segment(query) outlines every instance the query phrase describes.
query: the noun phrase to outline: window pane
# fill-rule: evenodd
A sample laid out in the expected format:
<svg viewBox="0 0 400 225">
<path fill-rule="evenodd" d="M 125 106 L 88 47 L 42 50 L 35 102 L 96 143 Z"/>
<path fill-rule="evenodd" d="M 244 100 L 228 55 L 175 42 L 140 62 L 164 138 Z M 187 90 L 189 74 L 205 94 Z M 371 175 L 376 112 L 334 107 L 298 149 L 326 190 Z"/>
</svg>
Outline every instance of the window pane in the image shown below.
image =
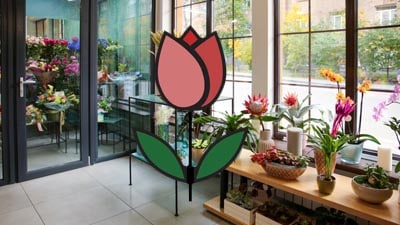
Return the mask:
<svg viewBox="0 0 400 225">
<path fill-rule="evenodd" d="M 361 133 L 365 133 L 374 135 L 381 143 L 381 144 L 386 146 L 390 146 L 394 149 L 399 146 L 395 134 L 389 127 L 383 124 L 388 121 L 390 117 L 394 117 L 398 118 L 400 114 L 400 104 L 392 104 L 382 111 L 384 116 L 381 120 L 377 121 L 373 120 L 373 108 L 377 106 L 381 102 L 387 100 L 392 93 L 393 92 L 387 92 L 369 91 L 364 95 L 364 99 L 362 121 Z M 393 90 L 393 84 L 373 84 L 371 88 L 380 88 L 389 90 Z M 374 149 L 376 149 L 376 144 L 371 143 L 367 142 L 368 146 L 364 146 Z M 397 150 L 396 154 L 400 154 Z M 359 100 L 361 97 L 359 94 Z"/>
<path fill-rule="evenodd" d="M 175 6 L 178 7 L 185 5 L 190 4 L 191 0 L 175 0 Z"/>
<path fill-rule="evenodd" d="M 186 6 L 184 7 L 176 8 L 175 12 L 176 22 L 175 27 L 175 31 L 177 36 L 181 36 L 186 29 L 186 28 L 190 26 L 191 22 L 190 6 Z"/>
<path fill-rule="evenodd" d="M 359 76 L 367 76 L 371 78 L 373 82 L 388 82 L 396 80 L 397 71 L 400 69 L 400 53 L 399 49 L 400 45 L 400 41 L 399 37 L 400 33 L 400 28 L 388 28 L 386 29 L 381 29 L 365 30 L 359 31 L 358 41 L 359 45 L 359 62 L 363 73 Z"/>
<path fill-rule="evenodd" d="M 345 0 L 325 1 L 316 0 L 311 2 L 311 26 L 313 31 L 321 30 L 325 30 L 344 29 L 345 27 Z"/>
<path fill-rule="evenodd" d="M 207 21 L 206 14 L 206 3 L 200 3 L 202 4 L 198 4 L 192 5 L 192 11 L 191 9 L 192 16 L 191 14 L 192 19 L 191 24 L 192 26 L 201 37 L 207 36 L 206 35 L 206 19 Z"/>
<path fill-rule="evenodd" d="M 234 18 L 235 26 L 234 25 L 235 32 L 235 36 L 237 37 L 244 36 L 248 36 L 252 34 L 252 29 L 251 25 L 252 25 L 251 15 L 252 11 L 251 6 L 247 1 L 239 0 L 241 1 L 235 0 L 234 4 L 235 10 Z"/>
<path fill-rule="evenodd" d="M 308 6 L 309 2 L 308 0 L 302 1 L 292 1 L 286 0 L 284 1 L 280 1 L 280 13 L 281 17 L 280 19 L 281 23 L 280 25 L 281 33 L 298 32 L 307 31 L 308 29 L 308 22 L 309 24 L 308 17 Z"/>
<path fill-rule="evenodd" d="M 372 5 L 370 1 L 358 1 L 358 21 L 359 27 L 381 26 L 388 25 L 396 25 L 400 24 L 400 21 L 398 17 L 398 11 L 397 3 L 393 1 L 389 2 L 390 3 L 385 3 L 381 1 L 376 1 Z"/>
<path fill-rule="evenodd" d="M 285 35 L 281 36 L 282 40 L 281 48 L 281 63 L 283 72 L 280 76 L 284 79 L 301 78 L 308 78 L 308 68 L 309 64 L 308 60 L 309 56 L 308 51 L 309 53 L 308 42 L 308 34 L 297 34 L 295 35 Z"/>
<path fill-rule="evenodd" d="M 213 30 L 217 31 L 220 38 L 228 37 L 232 37 L 232 24 L 233 18 L 231 6 L 232 4 L 232 0 L 215 0 L 213 6 Z"/>
<path fill-rule="evenodd" d="M 312 34 L 311 39 L 311 54 L 312 68 L 313 74 L 315 74 L 317 79 L 321 79 L 317 71 L 322 68 L 331 68 L 334 72 L 339 73 L 343 76 L 345 75 L 345 32 L 331 32 L 329 33 L 316 33 Z"/>
</svg>

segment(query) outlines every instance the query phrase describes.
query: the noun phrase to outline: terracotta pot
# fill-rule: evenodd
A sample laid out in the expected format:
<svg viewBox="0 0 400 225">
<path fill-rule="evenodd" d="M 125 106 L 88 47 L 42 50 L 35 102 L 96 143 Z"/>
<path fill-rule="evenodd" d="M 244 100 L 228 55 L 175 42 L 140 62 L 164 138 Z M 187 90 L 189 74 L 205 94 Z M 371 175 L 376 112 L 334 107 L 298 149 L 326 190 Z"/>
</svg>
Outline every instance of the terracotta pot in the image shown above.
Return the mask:
<svg viewBox="0 0 400 225">
<path fill-rule="evenodd" d="M 314 150 L 314 154 L 315 166 L 317 170 L 317 173 L 318 175 L 325 174 L 325 164 L 324 155 L 322 150 L 318 148 L 315 148 Z M 335 154 L 332 165 L 331 164 L 331 169 L 332 173 L 334 172 L 336 165 L 336 157 L 337 155 Z"/>
<path fill-rule="evenodd" d="M 205 149 L 193 148 L 192 149 L 192 160 L 196 165 L 199 162 L 204 153 Z"/>
<path fill-rule="evenodd" d="M 331 180 L 325 179 L 325 176 L 323 175 L 318 175 L 317 178 L 318 189 L 320 193 L 324 194 L 328 194 L 328 195 L 332 193 L 335 187 L 336 182 L 336 178 L 333 176 L 330 177 L 332 178 Z"/>
</svg>

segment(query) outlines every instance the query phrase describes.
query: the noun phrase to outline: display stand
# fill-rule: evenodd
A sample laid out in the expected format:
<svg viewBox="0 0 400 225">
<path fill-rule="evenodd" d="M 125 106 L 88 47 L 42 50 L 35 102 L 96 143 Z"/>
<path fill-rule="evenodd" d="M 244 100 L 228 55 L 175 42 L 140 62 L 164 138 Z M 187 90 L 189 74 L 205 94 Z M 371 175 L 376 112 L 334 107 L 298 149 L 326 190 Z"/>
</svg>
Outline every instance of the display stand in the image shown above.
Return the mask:
<svg viewBox="0 0 400 225">
<path fill-rule="evenodd" d="M 228 186 L 227 177 L 229 172 L 252 179 L 281 190 L 298 196 L 345 212 L 377 224 L 393 225 L 400 224 L 400 207 L 397 201 L 399 193 L 395 191 L 390 199 L 379 205 L 371 204 L 361 200 L 356 196 L 351 187 L 351 178 L 337 174 L 334 175 L 337 183 L 336 187 L 332 194 L 328 195 L 324 195 L 318 192 L 316 181 L 317 174 L 315 168 L 308 167 L 304 174 L 299 177 L 295 180 L 285 180 L 268 176 L 261 166 L 251 161 L 251 151 L 243 149 L 239 156 L 221 175 L 221 195 L 210 200 L 204 203 L 204 207 L 211 212 L 219 216 L 236 224 L 237 221 L 232 220 L 229 216 L 224 213 L 223 206 L 223 202 Z"/>
<path fill-rule="evenodd" d="M 143 96 L 139 96 L 129 97 L 128 101 L 129 107 L 129 126 L 131 123 L 131 109 L 133 104 L 138 102 L 146 102 L 152 104 L 156 104 L 170 106 L 166 102 L 157 95 L 147 95 Z M 171 143 L 177 154 L 178 148 L 178 141 L 179 143 L 178 136 L 178 131 L 177 127 L 183 122 L 186 112 L 175 110 L 175 115 L 173 123 L 172 123 L 175 127 L 174 131 L 175 135 L 174 143 Z M 175 180 L 175 215 L 178 216 L 178 182 L 179 181 Z M 137 151 L 134 153 L 131 147 L 131 156 L 139 159 L 145 161 L 144 157 Z M 133 185 L 132 184 L 131 158 L 130 156 L 129 163 L 129 185 Z M 233 101 L 233 99 L 229 97 L 221 97 L 216 101 L 223 101 L 228 100 Z M 132 137 L 133 135 L 132 130 L 133 129 L 129 128 L 129 136 Z M 190 138 L 192 135 L 187 135 L 186 137 Z M 189 199 L 192 197 L 190 195 Z M 189 151 L 189 148 L 186 149 Z"/>
</svg>

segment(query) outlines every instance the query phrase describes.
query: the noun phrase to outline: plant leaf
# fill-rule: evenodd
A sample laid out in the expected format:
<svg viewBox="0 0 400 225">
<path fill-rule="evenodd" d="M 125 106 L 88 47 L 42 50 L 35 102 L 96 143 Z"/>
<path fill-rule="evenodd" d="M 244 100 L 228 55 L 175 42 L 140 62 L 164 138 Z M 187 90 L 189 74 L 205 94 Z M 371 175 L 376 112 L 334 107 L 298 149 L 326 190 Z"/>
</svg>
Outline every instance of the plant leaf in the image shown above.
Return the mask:
<svg viewBox="0 0 400 225">
<path fill-rule="evenodd" d="M 177 180 L 185 181 L 185 174 L 182 163 L 171 146 L 166 142 L 158 137 L 154 136 L 150 133 L 143 131 L 136 131 L 135 133 L 137 141 L 142 151 L 144 156 L 151 164 L 155 168 L 165 175 Z"/>
<path fill-rule="evenodd" d="M 195 169 L 195 182 L 208 177 L 226 168 L 236 157 L 240 151 L 246 136 L 247 129 L 243 128 L 236 131 L 225 136 L 213 143 L 200 161 L 198 165 Z"/>
</svg>

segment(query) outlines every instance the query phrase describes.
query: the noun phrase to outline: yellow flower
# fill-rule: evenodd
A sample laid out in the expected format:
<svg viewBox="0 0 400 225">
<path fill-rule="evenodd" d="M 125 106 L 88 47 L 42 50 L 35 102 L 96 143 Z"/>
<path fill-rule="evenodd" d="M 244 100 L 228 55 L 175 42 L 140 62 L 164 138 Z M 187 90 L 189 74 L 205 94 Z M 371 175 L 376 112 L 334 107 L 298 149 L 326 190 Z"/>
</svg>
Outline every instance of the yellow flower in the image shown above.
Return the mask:
<svg viewBox="0 0 400 225">
<path fill-rule="evenodd" d="M 339 74 L 335 73 L 330 69 L 321 69 L 319 72 L 321 76 L 325 77 L 327 79 L 332 82 L 341 83 L 345 80 L 344 77 Z"/>
<path fill-rule="evenodd" d="M 339 100 L 340 100 L 344 101 L 346 98 L 345 94 L 341 91 L 339 91 L 336 95 L 336 99 Z"/>
<path fill-rule="evenodd" d="M 366 91 L 370 90 L 372 85 L 370 80 L 367 78 L 365 78 L 362 83 L 357 87 L 359 88 L 357 88 L 360 93 L 366 93 Z"/>
</svg>

